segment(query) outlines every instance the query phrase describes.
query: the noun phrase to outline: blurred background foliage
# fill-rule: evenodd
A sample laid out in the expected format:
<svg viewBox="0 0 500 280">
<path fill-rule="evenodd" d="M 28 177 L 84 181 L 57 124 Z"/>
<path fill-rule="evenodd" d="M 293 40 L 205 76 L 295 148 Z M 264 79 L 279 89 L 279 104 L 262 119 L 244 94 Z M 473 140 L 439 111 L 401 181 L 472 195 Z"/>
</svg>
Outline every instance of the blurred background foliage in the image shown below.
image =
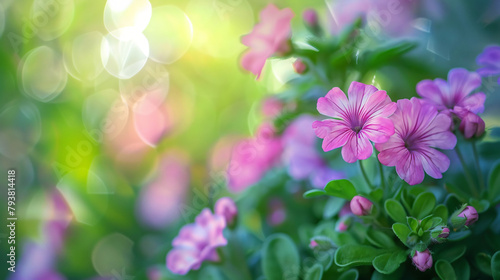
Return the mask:
<svg viewBox="0 0 500 280">
<path fill-rule="evenodd" d="M 182 225 L 192 221 L 202 208 L 212 206 L 214 199 L 228 194 L 224 179 L 224 167 L 234 141 L 253 134 L 262 120 L 261 104 L 264 97 L 291 89 L 284 83 L 290 79 L 291 63 L 268 62 L 260 81 L 242 71 L 238 61 L 245 48 L 240 42 L 241 36 L 251 31 L 259 13 L 270 1 L 264 0 L 189 0 L 151 0 L 153 19 L 143 33 L 149 42 L 150 56 L 142 54 L 140 45 L 125 51 L 121 73 L 133 71 L 137 64 L 146 63 L 133 78 L 120 80 L 112 66 L 102 67 L 101 41 L 109 32 L 104 21 L 106 1 L 58 0 L 3 0 L 0 4 L 0 89 L 2 102 L 0 110 L 0 152 L 2 173 L 13 167 L 17 172 L 17 253 L 19 257 L 30 240 L 45 244 L 43 229 L 48 220 L 64 219 L 67 212 L 73 218 L 65 232 L 64 244 L 57 259 L 56 270 L 70 279 L 88 279 L 98 275 L 112 279 L 143 279 L 151 266 L 165 270 L 165 256 L 171 241 Z M 390 92 L 392 100 L 414 96 L 416 82 L 426 78 L 445 77 L 450 68 L 459 67 L 476 70 L 475 58 L 487 44 L 499 44 L 500 2 L 488 0 L 470 1 L 427 1 L 415 13 L 416 24 L 409 39 L 418 45 L 406 56 L 360 78 L 367 81 L 376 80 L 379 87 Z M 310 201 L 289 211 L 286 222 L 272 229 L 265 217 L 271 207 L 258 199 L 262 196 L 270 198 L 283 196 L 285 207 L 288 197 L 270 187 L 245 193 L 245 201 L 241 201 L 243 223 L 259 237 L 270 231 L 286 231 L 297 226 L 296 221 L 307 221 L 318 206 L 312 206 Z M 296 13 L 293 20 L 294 40 L 305 41 L 309 35 L 303 25 L 301 15 L 306 8 L 315 8 L 326 25 L 331 21 L 326 1 L 272 0 L 279 7 L 289 7 Z M 127 93 L 145 84 L 152 77 L 157 83 L 160 101 L 154 100 L 141 117 L 130 105 Z M 500 103 L 496 81 L 482 89 L 487 95 L 485 120 L 488 126 L 499 126 L 500 112 L 492 109 Z M 62 194 L 70 210 L 52 205 L 54 189 Z M 172 193 L 163 193 L 157 188 L 145 195 L 145 188 L 155 184 L 172 186 Z M 347 85 L 327 84 L 315 89 L 321 96 L 334 85 L 346 89 Z M 19 269 L 28 269 L 41 259 L 19 263 Z M 6 239 L 1 238 L 2 253 L 7 249 Z M 6 201 L 6 190 L 1 192 L 2 206 Z M 152 205 L 153 209 L 140 210 L 143 204 Z M 273 184 L 283 185 L 278 176 Z M 154 202 L 156 195 L 163 200 Z M 6 276 L 6 270 L 2 270 L 1 277 Z"/>
</svg>

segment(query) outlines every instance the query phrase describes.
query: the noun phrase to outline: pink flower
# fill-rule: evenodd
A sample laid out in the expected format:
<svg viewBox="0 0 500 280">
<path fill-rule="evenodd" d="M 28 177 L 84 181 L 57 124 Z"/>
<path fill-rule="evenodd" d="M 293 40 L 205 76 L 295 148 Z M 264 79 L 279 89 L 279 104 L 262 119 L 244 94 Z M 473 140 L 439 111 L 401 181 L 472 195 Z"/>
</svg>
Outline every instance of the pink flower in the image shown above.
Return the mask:
<svg viewBox="0 0 500 280">
<path fill-rule="evenodd" d="M 272 96 L 265 99 L 262 104 L 261 110 L 264 117 L 269 118 L 273 118 L 279 115 L 283 110 L 284 105 L 282 101 L 275 97 L 272 97 Z"/>
<path fill-rule="evenodd" d="M 454 134 L 450 131 L 451 121 L 451 117 L 444 113 L 438 113 L 436 107 L 425 103 L 415 97 L 410 100 L 406 99 L 398 100 L 396 112 L 391 117 L 394 123 L 396 133 L 385 143 L 376 144 L 375 146 L 380 152 L 378 158 L 381 163 L 387 166 L 396 166 L 396 170 L 399 176 L 411 185 L 420 184 L 424 178 L 424 171 L 432 177 L 437 179 L 442 178 L 442 173 L 448 169 L 450 162 L 447 156 L 431 147 L 443 149 L 452 149 L 455 147 L 457 140 Z"/>
<path fill-rule="evenodd" d="M 429 80 L 424 80 L 418 83 L 416 89 L 417 93 L 422 97 L 425 102 L 435 105 L 439 111 L 451 112 L 456 106 L 466 109 L 476 114 L 484 112 L 484 102 L 486 97 L 484 93 L 480 92 L 469 96 L 472 91 L 481 85 L 481 79 L 480 75 L 474 72 L 470 72 L 462 68 L 454 68 L 448 74 L 448 80 L 447 82 L 441 79 Z"/>
<path fill-rule="evenodd" d="M 396 103 L 392 102 L 386 92 L 370 85 L 366 85 L 358 82 L 352 82 L 348 90 L 349 100 L 345 95 L 343 91 L 336 87 L 329 91 L 325 97 L 319 98 L 317 105 L 318 110 L 321 114 L 334 118 L 321 121 L 314 122 L 312 126 L 317 136 L 324 139 L 322 145 L 324 152 L 329 151 L 343 146 L 342 151 L 342 156 L 345 161 L 349 163 L 369 158 L 372 154 L 373 148 L 370 142 L 379 143 L 385 143 L 394 132 L 394 126 L 392 122 L 388 117 L 392 115 L 396 109 Z"/>
<path fill-rule="evenodd" d="M 466 139 L 474 137 L 481 137 L 485 130 L 485 123 L 483 119 L 476 114 L 468 110 L 458 106 L 456 106 L 453 111 L 461 120 L 459 127 L 459 129 Z"/>
<path fill-rule="evenodd" d="M 224 217 L 217 215 L 213 215 L 209 209 L 205 208 L 196 218 L 194 223 L 186 225 L 181 229 L 179 235 L 172 241 L 173 249 L 167 254 L 167 268 L 176 274 L 184 275 L 190 271 L 199 269 L 203 261 L 207 260 L 212 261 L 218 261 L 219 257 L 215 248 L 227 245 L 227 241 L 223 235 L 223 231 L 226 226 Z"/>
<path fill-rule="evenodd" d="M 238 212 L 238 211 L 237 207 L 235 203 L 231 198 L 227 197 L 221 197 L 216 203 L 214 209 L 215 214 L 224 217 L 227 225 L 229 226 L 233 225 L 237 216 Z"/>
<path fill-rule="evenodd" d="M 353 214 L 357 215 L 358 216 L 363 216 L 368 215 L 370 214 L 373 203 L 369 200 L 361 196 L 354 196 L 350 203 L 350 208 Z"/>
<path fill-rule="evenodd" d="M 303 12 L 303 19 L 305 23 L 309 26 L 314 28 L 315 27 L 318 25 L 318 17 L 317 12 L 313 9 L 308 9 Z"/>
<path fill-rule="evenodd" d="M 293 67 L 296 73 L 301 74 L 302 74 L 307 70 L 307 66 L 306 65 L 301 59 L 297 59 L 293 64 Z"/>
<path fill-rule="evenodd" d="M 228 181 L 228 186 L 231 191 L 236 192 L 241 191 L 259 181 L 268 169 L 274 165 L 280 157 L 282 149 L 281 139 L 275 136 L 274 128 L 268 123 L 261 125 L 257 133 L 257 137 L 253 139 L 248 139 L 243 141 L 236 145 L 232 152 L 231 159 L 227 173 Z"/>
<path fill-rule="evenodd" d="M 285 206 L 281 199 L 275 198 L 274 198 L 269 201 L 270 214 L 267 217 L 267 222 L 272 226 L 277 226 L 283 223 L 285 220 L 287 216 Z"/>
<path fill-rule="evenodd" d="M 243 68 L 251 72 L 259 78 L 262 70 L 267 59 L 276 53 L 287 53 L 290 49 L 289 41 L 291 30 L 291 20 L 294 15 L 291 9 L 287 8 L 280 11 L 274 4 L 269 4 L 260 14 L 260 21 L 254 28 L 251 33 L 242 38 L 242 43 L 250 48 L 244 53 L 241 62 Z"/>
<path fill-rule="evenodd" d="M 430 252 L 427 248 L 424 252 L 415 251 L 415 254 L 412 259 L 413 262 L 418 269 L 423 272 L 432 267 L 433 263 L 433 260 Z"/>
<path fill-rule="evenodd" d="M 450 232 L 449 228 L 445 227 L 444 227 L 441 232 L 438 236 L 440 238 L 446 238 L 448 237 Z"/>
<path fill-rule="evenodd" d="M 478 219 L 478 214 L 477 210 L 473 207 L 471 206 L 467 206 L 459 215 L 458 213 L 458 217 L 466 218 L 465 226 L 469 226 L 476 222 Z"/>
</svg>

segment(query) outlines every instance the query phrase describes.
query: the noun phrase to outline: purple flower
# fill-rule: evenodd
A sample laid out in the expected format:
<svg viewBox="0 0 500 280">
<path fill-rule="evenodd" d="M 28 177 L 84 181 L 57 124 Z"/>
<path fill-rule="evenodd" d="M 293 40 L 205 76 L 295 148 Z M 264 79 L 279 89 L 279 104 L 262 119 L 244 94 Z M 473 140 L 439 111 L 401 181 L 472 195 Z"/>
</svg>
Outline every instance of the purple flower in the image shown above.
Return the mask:
<svg viewBox="0 0 500 280">
<path fill-rule="evenodd" d="M 433 148 L 448 149 L 452 149 L 455 147 L 457 140 L 454 134 L 449 130 L 452 122 L 451 117 L 444 113 L 438 113 L 436 107 L 425 103 L 415 97 L 410 100 L 406 99 L 398 100 L 396 112 L 391 117 L 394 123 L 396 133 L 385 143 L 376 144 L 375 146 L 380 153 L 378 156 L 379 161 L 384 165 L 389 166 L 396 166 L 396 170 L 399 176 L 409 184 L 413 185 L 421 183 L 424 178 L 424 171 L 432 177 L 437 179 L 442 178 L 442 173 L 448 169 L 450 162 L 447 156 Z"/>
<path fill-rule="evenodd" d="M 480 75 L 484 77 L 500 75 L 500 46 L 496 45 L 492 45 L 494 46 L 489 46 L 485 48 L 483 52 L 476 58 L 476 63 L 483 67 L 477 70 Z M 500 77 L 497 82 L 500 84 Z"/>
<path fill-rule="evenodd" d="M 320 155 L 316 149 L 315 144 L 317 139 L 311 126 L 316 119 L 309 115 L 302 115 L 297 118 L 288 126 L 283 134 L 282 138 L 284 149 L 282 158 L 288 168 L 288 172 L 291 177 L 296 180 L 302 180 L 308 178 L 313 186 L 319 188 L 323 188 L 326 184 L 332 180 L 344 178 L 343 174 L 328 167 L 327 163 Z"/>
<path fill-rule="evenodd" d="M 237 217 L 238 211 L 237 207 L 235 203 L 231 198 L 227 197 L 221 197 L 215 204 L 214 210 L 215 214 L 224 217 L 227 225 L 231 227 L 234 223 Z"/>
<path fill-rule="evenodd" d="M 433 263 L 432 256 L 429 250 L 427 248 L 424 252 L 415 251 L 415 254 L 412 259 L 413 262 L 418 269 L 423 272 L 432 267 Z"/>
<path fill-rule="evenodd" d="M 484 112 L 484 103 L 486 96 L 482 92 L 469 95 L 472 91 L 480 86 L 482 81 L 480 75 L 474 72 L 470 72 L 462 68 L 456 68 L 449 71 L 448 76 L 448 82 L 441 79 L 429 80 L 424 80 L 418 83 L 416 89 L 417 93 L 422 97 L 424 101 L 436 106 L 439 111 L 451 112 L 456 106 L 466 109 L 476 114 Z"/>
<path fill-rule="evenodd" d="M 375 87 L 357 82 L 352 82 L 348 90 L 349 100 L 346 96 L 343 91 L 338 88 L 332 88 L 325 97 L 319 98 L 317 105 L 318 110 L 321 114 L 334 118 L 313 122 L 313 127 L 317 136 L 324 139 L 322 146 L 324 151 L 329 151 L 343 146 L 342 151 L 342 156 L 345 161 L 349 163 L 369 158 L 374 150 L 370 141 L 377 143 L 385 143 L 394 132 L 394 126 L 392 121 L 388 117 L 392 115 L 396 109 L 396 103 L 393 103 L 385 91 L 379 90 Z"/>
<path fill-rule="evenodd" d="M 483 119 L 476 114 L 466 109 L 457 106 L 453 111 L 455 115 L 459 117 L 461 121 L 459 127 L 459 129 L 466 139 L 474 137 L 481 137 L 485 130 L 485 123 Z"/>
<path fill-rule="evenodd" d="M 190 271 L 199 269 L 203 261 L 207 260 L 212 261 L 218 261 L 219 257 L 215 248 L 227 245 L 227 241 L 223 235 L 223 231 L 226 226 L 224 217 L 217 215 L 213 215 L 209 209 L 205 208 L 196 218 L 194 223 L 186 225 L 181 229 L 179 235 L 172 241 L 173 249 L 167 254 L 167 268 L 176 274 L 184 275 Z"/>
<path fill-rule="evenodd" d="M 458 213 L 458 217 L 466 218 L 465 226 L 469 226 L 476 222 L 478 219 L 478 214 L 477 210 L 473 207 L 471 206 L 467 206 L 459 215 Z"/>
<path fill-rule="evenodd" d="M 350 203 L 350 206 L 352 213 L 358 216 L 365 216 L 370 214 L 373 203 L 369 200 L 363 197 L 359 196 L 354 196 Z"/>
</svg>

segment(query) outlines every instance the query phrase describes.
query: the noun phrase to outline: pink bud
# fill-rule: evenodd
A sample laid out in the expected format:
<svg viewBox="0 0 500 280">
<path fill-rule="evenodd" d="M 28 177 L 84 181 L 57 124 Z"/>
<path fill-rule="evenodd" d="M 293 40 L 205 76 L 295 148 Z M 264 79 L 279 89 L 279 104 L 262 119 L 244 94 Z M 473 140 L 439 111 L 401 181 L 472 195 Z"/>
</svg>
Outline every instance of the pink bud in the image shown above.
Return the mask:
<svg viewBox="0 0 500 280">
<path fill-rule="evenodd" d="M 337 222 L 336 229 L 338 232 L 342 232 L 346 231 L 349 227 L 350 223 L 350 220 L 348 219 L 342 219 Z"/>
<path fill-rule="evenodd" d="M 412 259 L 413 262 L 419 270 L 423 272 L 432 267 L 433 263 L 432 257 L 430 252 L 427 248 L 426 250 L 422 252 L 416 251 L 414 256 Z"/>
<path fill-rule="evenodd" d="M 316 27 L 318 24 L 318 17 L 317 12 L 313 9 L 308 9 L 303 12 L 303 19 L 306 24 L 311 27 Z"/>
<path fill-rule="evenodd" d="M 467 206 L 459 215 L 458 213 L 458 217 L 462 217 L 467 219 L 465 223 L 466 226 L 469 226 L 476 222 L 478 219 L 478 214 L 477 210 L 473 207 L 471 206 Z"/>
<path fill-rule="evenodd" d="M 354 196 L 350 203 L 351 210 L 355 215 L 359 216 L 363 216 L 368 215 L 370 214 L 373 203 L 369 200 L 363 197 L 359 196 Z"/>
<path fill-rule="evenodd" d="M 237 216 L 238 211 L 235 203 L 231 198 L 227 197 L 222 197 L 216 202 L 214 211 L 216 215 L 218 215 L 224 217 L 228 226 L 234 225 L 234 221 Z"/>
<path fill-rule="evenodd" d="M 455 106 L 453 111 L 461 120 L 459 127 L 459 129 L 467 140 L 473 137 L 481 137 L 485 130 L 485 123 L 483 119 L 476 114 L 468 110 L 461 107 Z"/>
<path fill-rule="evenodd" d="M 301 59 L 297 59 L 293 64 L 294 69 L 296 73 L 301 74 L 302 74 L 307 70 L 307 66 L 306 65 Z"/>
<path fill-rule="evenodd" d="M 449 228 L 445 227 L 444 227 L 441 232 L 442 233 L 437 236 L 440 238 L 446 238 L 448 237 L 450 232 Z"/>
<path fill-rule="evenodd" d="M 313 249 L 317 247 L 318 245 L 318 244 L 315 240 L 311 240 L 309 246 L 312 250 Z"/>
</svg>

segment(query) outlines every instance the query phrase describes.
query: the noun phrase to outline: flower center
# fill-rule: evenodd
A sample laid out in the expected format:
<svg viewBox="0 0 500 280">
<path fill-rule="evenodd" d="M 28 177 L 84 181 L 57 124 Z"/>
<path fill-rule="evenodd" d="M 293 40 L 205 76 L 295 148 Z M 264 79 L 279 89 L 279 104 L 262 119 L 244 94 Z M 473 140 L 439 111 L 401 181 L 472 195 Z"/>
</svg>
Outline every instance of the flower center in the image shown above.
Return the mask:
<svg viewBox="0 0 500 280">
<path fill-rule="evenodd" d="M 358 131 L 360 131 L 362 127 L 358 125 L 358 126 L 353 127 L 352 129 L 356 134 L 360 132 Z"/>
</svg>

